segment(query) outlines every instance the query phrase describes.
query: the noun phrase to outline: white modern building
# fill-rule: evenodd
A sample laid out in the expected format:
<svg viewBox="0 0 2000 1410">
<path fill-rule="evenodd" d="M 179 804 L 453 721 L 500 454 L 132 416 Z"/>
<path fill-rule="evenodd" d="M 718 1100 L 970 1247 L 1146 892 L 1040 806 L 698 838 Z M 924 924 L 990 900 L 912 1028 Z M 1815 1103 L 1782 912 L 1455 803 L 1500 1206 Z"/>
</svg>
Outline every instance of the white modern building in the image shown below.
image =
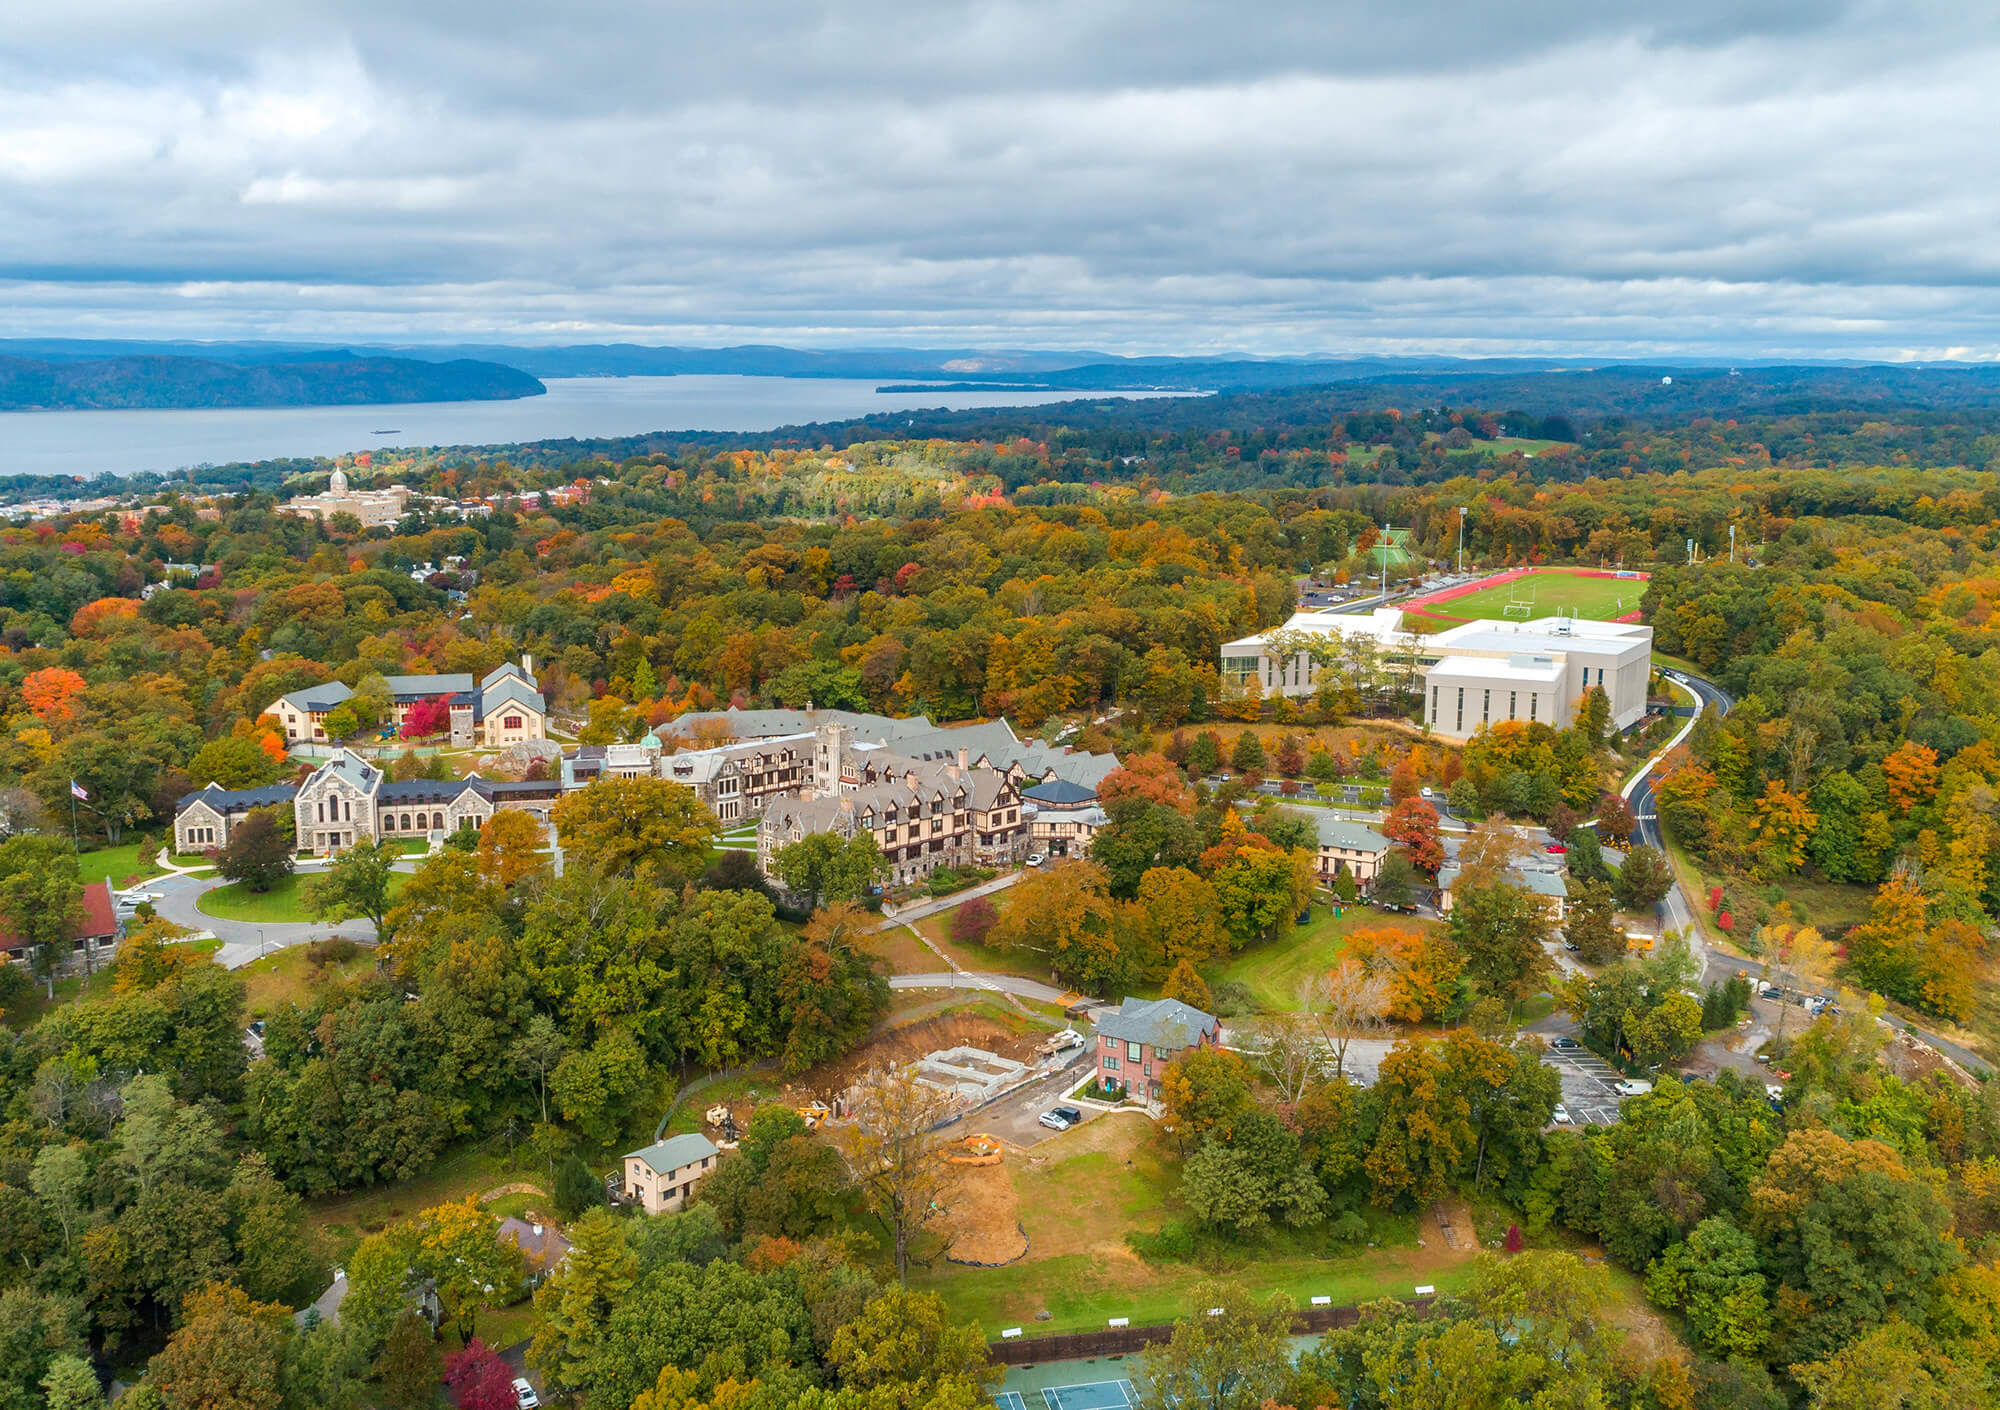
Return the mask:
<svg viewBox="0 0 2000 1410">
<path fill-rule="evenodd" d="M 1653 634 L 1650 625 L 1552 617 L 1529 621 L 1472 621 L 1427 635 L 1405 629 L 1400 608 L 1379 608 L 1366 615 L 1316 611 L 1295 613 L 1282 627 L 1225 644 L 1220 650 L 1223 681 L 1234 686 L 1255 679 L 1265 693 L 1302 697 L 1345 669 L 1340 661 L 1322 665 L 1304 650 L 1280 656 L 1270 645 L 1273 637 L 1301 633 L 1330 639 L 1338 655 L 1378 663 L 1377 669 L 1411 668 L 1421 673 L 1425 723 L 1439 735 L 1462 740 L 1487 726 L 1511 720 L 1564 728 L 1572 722 L 1577 702 L 1591 686 L 1602 686 L 1608 698 L 1613 729 L 1626 729 L 1644 717 Z"/>
</svg>

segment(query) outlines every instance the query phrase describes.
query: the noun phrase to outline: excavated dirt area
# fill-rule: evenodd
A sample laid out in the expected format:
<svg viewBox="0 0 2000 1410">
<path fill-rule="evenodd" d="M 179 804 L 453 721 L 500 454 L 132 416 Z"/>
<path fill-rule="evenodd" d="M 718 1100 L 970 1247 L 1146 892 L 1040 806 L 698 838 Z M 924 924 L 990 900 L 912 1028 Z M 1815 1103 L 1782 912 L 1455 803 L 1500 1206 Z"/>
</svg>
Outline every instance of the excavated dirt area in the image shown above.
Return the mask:
<svg viewBox="0 0 2000 1410">
<path fill-rule="evenodd" d="M 809 1093 L 829 1102 L 871 1069 L 901 1066 L 935 1052 L 956 1047 L 974 1047 L 1024 1062 L 1033 1060 L 1035 1045 L 1044 1033 L 1016 1034 L 994 1019 L 975 1014 L 945 1014 L 895 1029 L 834 1062 L 810 1070 L 794 1082 L 795 1093 Z"/>
<path fill-rule="evenodd" d="M 1008 1263 L 1025 1253 L 1029 1243 L 1020 1226 L 1018 1200 L 1012 1179 L 1004 1164 L 965 1168 L 957 1185 L 947 1197 L 947 1209 L 941 1217 L 942 1226 L 952 1234 L 947 1257 L 955 1261 L 982 1264 Z"/>
</svg>

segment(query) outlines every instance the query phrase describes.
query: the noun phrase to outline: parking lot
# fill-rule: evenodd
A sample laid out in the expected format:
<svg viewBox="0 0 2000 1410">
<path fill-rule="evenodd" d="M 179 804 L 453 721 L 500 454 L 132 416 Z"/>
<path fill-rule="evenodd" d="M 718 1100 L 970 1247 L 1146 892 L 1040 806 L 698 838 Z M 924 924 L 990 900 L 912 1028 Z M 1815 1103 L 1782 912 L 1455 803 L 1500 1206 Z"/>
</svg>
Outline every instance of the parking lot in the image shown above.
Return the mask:
<svg viewBox="0 0 2000 1410">
<path fill-rule="evenodd" d="M 1088 1063 L 1076 1060 L 1056 1074 L 1039 1080 L 967 1117 L 963 1129 L 994 1134 L 1016 1147 L 1030 1147 L 1061 1133 L 1039 1124 L 1039 1116 L 1054 1106 L 1066 1104 L 1065 1095 L 1091 1073 Z M 1088 1107 L 1083 1107 L 1085 1122 L 1094 1119 L 1103 1113 Z"/>
<path fill-rule="evenodd" d="M 1562 1050 L 1551 1047 L 1543 1055 L 1543 1062 L 1558 1072 L 1562 1083 L 1562 1100 L 1576 1125 L 1608 1125 L 1617 1122 L 1619 1098 L 1613 1085 L 1621 1076 L 1616 1070 L 1586 1049 Z"/>
</svg>

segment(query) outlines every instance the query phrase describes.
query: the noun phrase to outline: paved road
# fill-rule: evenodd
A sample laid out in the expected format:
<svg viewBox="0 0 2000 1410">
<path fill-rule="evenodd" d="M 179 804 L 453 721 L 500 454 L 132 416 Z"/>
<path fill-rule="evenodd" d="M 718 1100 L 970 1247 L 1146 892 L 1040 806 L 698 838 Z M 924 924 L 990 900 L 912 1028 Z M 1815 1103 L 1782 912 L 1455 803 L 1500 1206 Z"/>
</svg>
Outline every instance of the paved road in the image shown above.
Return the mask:
<svg viewBox="0 0 2000 1410">
<path fill-rule="evenodd" d="M 935 973 L 892 975 L 888 981 L 891 989 L 946 989 L 979 990 L 1009 994 L 1046 1003 L 1058 1003 L 1065 995 L 1065 991 L 1039 981 L 1006 974 L 948 971 Z"/>
<path fill-rule="evenodd" d="M 902 908 L 892 917 L 886 917 L 876 929 L 884 931 L 915 922 L 954 908 L 974 897 L 988 895 L 1013 885 L 1027 875 L 1026 871 L 1018 870 L 1007 873 L 976 886 L 912 906 Z"/>
<path fill-rule="evenodd" d="M 1677 882 L 1662 904 L 1667 926 L 1684 930 L 1689 938 L 1690 950 L 1700 964 L 1699 981 L 1705 984 L 1722 984 L 1739 969 L 1760 970 L 1758 962 L 1706 946 L 1692 910 L 1693 904 Z M 1664 749 L 1626 786 L 1625 793 L 1637 821 L 1639 840 L 1655 847 L 1664 848 L 1653 790 L 1654 764 L 1668 751 Z M 1676 747 L 1692 730 L 1701 714 L 1712 708 L 1719 715 L 1727 715 L 1736 703 L 1731 695 L 1713 682 L 1676 670 L 1668 678 L 1696 698 L 1697 711 L 1666 749 Z M 1885 1018 L 1883 1022 L 1910 1028 L 1918 1038 L 1975 1073 L 1990 1073 L 1994 1069 L 1985 1059 L 1950 1040 L 1904 1022 Z M 1770 1014 L 1758 1013 L 1753 1004 L 1753 1016 L 1762 1026 L 1775 1029 L 1775 1008 Z M 1838 997 L 1834 990 L 1821 990 L 1826 997 Z M 1799 1016 L 1800 1027 L 1808 1020 Z"/>
<path fill-rule="evenodd" d="M 197 907 L 198 897 L 227 883 L 218 877 L 181 875 L 159 878 L 147 883 L 145 889 L 161 896 L 154 908 L 167 920 L 190 929 L 212 933 L 223 942 L 216 958 L 227 968 L 239 968 L 272 951 L 339 935 L 366 944 L 376 943 L 375 926 L 363 917 L 341 922 L 258 923 L 228 920 L 206 914 Z M 415 871 L 414 859 L 396 863 L 395 871 Z M 320 868 L 301 864 L 300 872 L 311 872 Z"/>
</svg>

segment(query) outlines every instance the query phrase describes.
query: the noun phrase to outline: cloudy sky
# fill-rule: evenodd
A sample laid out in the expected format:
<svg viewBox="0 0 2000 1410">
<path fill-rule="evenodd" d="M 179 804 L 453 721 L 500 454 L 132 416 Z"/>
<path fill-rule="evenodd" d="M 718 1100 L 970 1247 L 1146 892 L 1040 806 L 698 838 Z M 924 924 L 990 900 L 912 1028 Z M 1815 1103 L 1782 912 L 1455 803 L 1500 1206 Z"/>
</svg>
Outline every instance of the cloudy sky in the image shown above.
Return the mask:
<svg viewBox="0 0 2000 1410">
<path fill-rule="evenodd" d="M 1094 348 L 1114 352 L 1707 354 L 2000 358 L 2000 13 L 1989 5 L 1798 0 L 1378 0 L 1151 0 L 890 4 L 874 0 L 172 0 L 15 0 L 0 31 L 0 335 L 376 338 Z"/>
</svg>

